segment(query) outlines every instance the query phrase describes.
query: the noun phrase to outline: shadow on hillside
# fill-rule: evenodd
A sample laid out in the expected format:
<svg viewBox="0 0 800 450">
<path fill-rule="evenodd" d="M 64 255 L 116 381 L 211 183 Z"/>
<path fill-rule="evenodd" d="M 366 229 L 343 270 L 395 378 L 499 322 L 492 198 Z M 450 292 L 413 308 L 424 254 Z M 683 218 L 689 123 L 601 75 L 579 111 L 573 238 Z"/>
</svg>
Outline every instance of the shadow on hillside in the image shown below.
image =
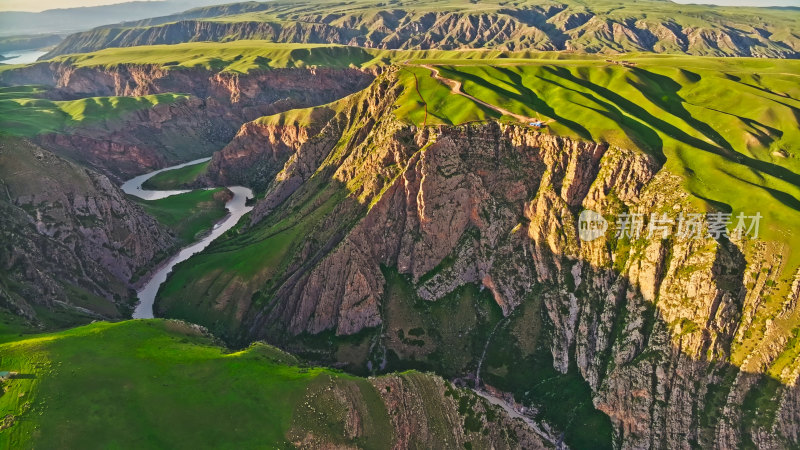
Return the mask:
<svg viewBox="0 0 800 450">
<path fill-rule="evenodd" d="M 686 249 L 680 258 L 673 254 L 676 247 L 668 240 L 655 249 L 662 266 L 640 271 L 648 272 L 632 280 L 625 271 L 601 267 L 551 252 L 547 243 L 528 240 L 513 250 L 517 257 L 524 255 L 525 269 L 543 279 L 539 266 L 555 270 L 548 282 L 534 282 L 522 304 L 506 318 L 483 284 L 464 284 L 434 302 L 422 300 L 416 293 L 425 276 L 417 284 L 408 276 L 397 271 L 400 255 L 390 250 L 377 259 L 347 260 L 367 273 L 380 269 L 385 283 L 380 325 L 352 335 L 336 335 L 336 321 L 323 333 L 292 335 L 286 322 L 302 313 L 314 317 L 293 295 L 309 285 L 309 272 L 322 266 L 332 249 L 339 248 L 354 225 L 364 217 L 332 211 L 320 224 L 323 229 L 335 223 L 347 223 L 323 241 L 310 234 L 308 251 L 288 263 L 292 269 L 280 288 L 262 294 L 267 302 L 250 323 L 250 335 L 263 336 L 306 358 L 365 374 L 377 366 L 383 371 L 430 370 L 449 378 L 478 380 L 513 395 L 516 400 L 537 409 L 537 417 L 566 433 L 566 442 L 573 448 L 612 448 L 623 440 L 632 447 L 651 447 L 660 442 L 686 442 L 704 449 L 721 442 L 728 447 L 747 446 L 749 440 L 772 432 L 773 423 L 789 445 L 798 445 L 798 437 L 792 434 L 800 421 L 791 405 L 800 402 L 798 389 L 768 375 L 743 371 L 728 362 L 739 326 L 744 326 L 746 261 L 741 251 L 728 241 L 708 242 L 708 268 L 688 262 L 696 250 Z M 464 148 L 456 165 L 469 174 L 510 157 L 500 151 L 520 152 L 521 148 L 510 146 L 496 149 L 493 162 L 480 157 L 480 164 L 464 159 L 471 153 Z M 599 252 L 635 258 L 631 265 L 643 263 L 644 248 L 619 250 L 620 242 L 596 246 Z M 312 197 L 317 188 L 311 185 L 271 220 L 278 221 Z M 341 266 L 328 266 L 324 282 L 335 282 L 342 277 Z M 322 298 L 308 301 L 328 302 L 322 311 L 336 316 L 339 304 Z M 462 234 L 474 240 L 483 239 L 480 231 L 470 227 Z M 542 173 L 528 172 L 525 179 L 537 186 Z M 654 296 L 643 292 L 640 284 L 652 281 Z M 577 229 L 575 211 L 571 212 L 572 227 L 563 226 L 560 231 Z M 495 230 L 496 236 L 512 235 L 511 229 Z M 375 228 L 389 225 L 373 217 Z M 480 377 L 475 374 L 486 350 Z M 578 236 L 567 236 L 567 241 L 580 243 Z M 457 245 L 445 259 L 453 261 Z M 510 226 L 527 219 L 515 217 Z M 349 199 L 350 207 L 357 208 L 355 200 Z M 486 140 L 495 139 L 489 129 Z M 525 205 L 513 204 L 513 212 Z M 790 407 L 779 409 L 783 401 Z"/>
<path fill-rule="evenodd" d="M 591 133 L 583 126 L 578 123 L 557 114 L 554 109 L 532 91 L 521 84 L 521 79 L 518 86 L 525 94 L 518 94 L 503 88 L 488 81 L 478 76 L 465 72 L 458 71 L 458 76 L 463 79 L 472 82 L 489 90 L 497 92 L 506 97 L 526 105 L 531 109 L 555 120 L 567 127 L 573 131 L 582 138 L 588 140 L 592 139 Z M 440 66 L 441 72 L 447 72 L 451 70 Z"/>
<path fill-rule="evenodd" d="M 714 145 L 701 139 L 691 136 L 677 127 L 663 120 L 656 117 L 639 106 L 608 89 L 574 76 L 565 68 L 549 66 L 545 68 L 554 74 L 595 92 L 599 95 L 610 100 L 627 112 L 645 123 L 650 124 L 657 130 L 698 149 L 714 154 L 772 176 L 776 177 L 800 187 L 800 175 L 780 165 L 746 156 L 733 150 L 729 143 L 707 124 L 693 118 L 681 104 L 684 100 L 676 93 L 680 86 L 671 79 L 639 69 L 632 69 L 643 78 L 655 77 L 662 88 L 668 93 L 666 101 L 653 97 L 643 85 L 631 83 L 655 104 L 659 105 L 667 113 L 675 115 L 694 127 L 719 145 Z"/>
</svg>

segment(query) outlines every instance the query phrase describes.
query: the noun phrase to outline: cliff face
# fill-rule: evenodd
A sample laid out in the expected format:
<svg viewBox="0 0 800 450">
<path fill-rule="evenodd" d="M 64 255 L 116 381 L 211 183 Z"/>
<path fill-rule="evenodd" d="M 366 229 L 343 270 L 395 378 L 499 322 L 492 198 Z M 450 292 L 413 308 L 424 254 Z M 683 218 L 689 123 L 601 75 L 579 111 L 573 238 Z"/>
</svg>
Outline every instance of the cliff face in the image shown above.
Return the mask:
<svg viewBox="0 0 800 450">
<path fill-rule="evenodd" d="M 0 264 L 3 274 L 0 278 L 0 300 L 3 306 L 37 324 L 52 325 L 60 320 L 108 318 L 119 318 L 129 315 L 136 297 L 131 284 L 141 272 L 172 249 L 175 240 L 166 230 L 134 204 L 106 177 L 79 167 L 27 141 L 5 137 L 0 144 L 0 179 L 2 186 L 3 250 L 0 254 Z"/>
<path fill-rule="evenodd" d="M 345 113 L 335 115 L 317 134 L 293 127 L 269 130 L 268 141 L 291 155 L 254 209 L 250 228 L 210 249 L 209 257 L 252 258 L 253 271 L 215 267 L 213 278 L 197 272 L 181 294 L 197 299 L 198 319 L 229 337 L 268 338 L 294 350 L 358 370 L 384 371 L 418 366 L 493 386 L 533 408 L 538 420 L 567 433 L 567 443 L 578 447 L 615 445 L 624 448 L 671 447 L 729 448 L 752 444 L 760 448 L 798 446 L 798 363 L 795 345 L 796 304 L 800 283 L 785 281 L 780 274 L 798 270 L 784 266 L 781 243 L 755 241 L 676 237 L 677 223 L 669 224 L 670 237 L 647 236 L 652 214 L 703 213 L 682 187 L 682 180 L 643 153 L 548 135 L 514 126 L 494 124 L 419 129 L 397 122 L 389 112 L 397 92 L 389 77 L 353 99 Z M 620 214 L 642 214 L 644 231 L 639 238 L 616 237 L 613 230 L 592 241 L 580 240 L 578 214 L 588 208 L 610 219 Z M 170 316 L 181 299 L 161 295 L 156 306 Z M 265 249 L 262 258 L 252 256 L 255 247 Z"/>
<path fill-rule="evenodd" d="M 219 73 L 196 69 L 166 70 L 157 66 L 122 65 L 110 68 L 76 67 L 63 63 L 41 63 L 0 73 L 0 83 L 12 85 L 39 84 L 53 88 L 44 95 L 53 99 L 70 99 L 94 96 L 138 96 L 176 92 L 192 94 L 188 99 L 127 114 L 117 120 L 107 120 L 87 125 L 81 129 L 41 135 L 36 138 L 38 144 L 87 164 L 116 179 L 123 179 L 176 162 L 207 156 L 226 145 L 245 121 L 291 109 L 328 103 L 365 87 L 373 79 L 371 74 L 355 70 L 311 69 L 280 69 L 247 74 Z"/>
<path fill-rule="evenodd" d="M 539 449 L 552 448 L 556 440 L 543 432 L 541 436 L 522 422 L 511 417 L 499 407 L 490 403 L 472 392 L 454 387 L 444 380 L 431 374 L 409 372 L 369 378 L 368 389 L 352 381 L 338 380 L 323 376 L 307 389 L 301 405 L 297 407 L 294 422 L 287 436 L 295 446 L 302 449 L 341 448 L 343 440 L 351 442 L 381 442 L 380 448 L 404 449 L 409 448 L 452 448 Z M 343 427 L 339 435 L 326 434 L 320 424 L 328 417 L 323 411 L 330 411 L 333 407 L 338 414 L 332 418 Z M 376 428 L 386 434 L 375 437 Z"/>
<path fill-rule="evenodd" d="M 761 10 L 757 16 L 752 11 L 675 5 L 658 2 L 621 3 L 614 8 L 566 2 L 481 6 L 448 4 L 448 10 L 443 12 L 441 6 L 420 5 L 410 10 L 400 5 L 390 10 L 354 12 L 346 6 L 322 2 L 312 14 L 303 5 L 255 6 L 251 8 L 266 15 L 264 20 L 245 20 L 234 11 L 208 9 L 206 14 L 201 10 L 163 18 L 132 23 L 129 27 L 103 27 L 71 35 L 43 58 L 93 51 L 105 48 L 204 41 L 225 41 L 245 39 L 261 39 L 273 42 L 328 43 L 387 49 L 433 49 L 488 48 L 507 50 L 570 50 L 593 53 L 613 53 L 627 51 L 645 51 L 699 55 L 797 58 L 800 42 L 790 29 L 797 12 Z"/>
<path fill-rule="evenodd" d="M 61 132 L 41 134 L 32 139 L 39 145 L 60 155 L 66 156 L 112 178 L 117 182 L 126 180 L 142 173 L 158 169 L 181 161 L 197 159 L 208 155 L 225 144 L 233 132 L 236 122 L 206 110 L 206 102 L 196 97 L 190 97 L 168 105 L 160 104 L 148 109 L 131 112 L 118 119 L 104 121 Z"/>
<path fill-rule="evenodd" d="M 245 123 L 230 143 L 218 152 L 215 152 L 210 163 L 205 182 L 215 185 L 229 185 L 234 184 L 247 185 L 261 192 L 282 168 L 286 162 L 302 145 L 319 132 L 322 127 L 332 116 L 333 112 L 325 106 L 311 110 L 308 124 L 288 123 L 272 123 L 262 120 L 258 120 Z"/>
</svg>

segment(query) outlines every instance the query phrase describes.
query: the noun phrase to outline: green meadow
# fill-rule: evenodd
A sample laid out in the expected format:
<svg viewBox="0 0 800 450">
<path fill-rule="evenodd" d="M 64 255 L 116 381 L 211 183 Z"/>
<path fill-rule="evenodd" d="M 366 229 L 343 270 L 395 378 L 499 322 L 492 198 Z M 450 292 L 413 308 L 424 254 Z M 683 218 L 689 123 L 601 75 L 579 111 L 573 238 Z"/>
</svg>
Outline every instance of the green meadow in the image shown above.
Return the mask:
<svg viewBox="0 0 800 450">
<path fill-rule="evenodd" d="M 588 60 L 508 62 L 495 60 L 479 62 L 437 61 L 441 76 L 462 82 L 462 91 L 478 99 L 524 116 L 550 120 L 547 133 L 641 150 L 654 156 L 671 171 L 684 177 L 687 188 L 699 202 L 737 213 L 763 214 L 761 238 L 787 243 L 787 255 L 800 241 L 790 232 L 800 220 L 800 61 L 650 56 L 629 58 L 636 66 L 628 67 L 593 58 Z M 401 82 L 406 88 L 398 103 L 397 115 L 408 122 L 419 124 L 424 120 L 423 100 L 428 106 L 428 124 L 459 124 L 492 118 L 511 123 L 518 121 L 463 96 L 453 94 L 448 86 L 433 78 L 428 68 L 409 65 L 399 72 Z M 800 264 L 800 254 L 791 254 L 791 267 Z M 414 88 L 414 73 L 419 83 L 422 100 Z"/>
<path fill-rule="evenodd" d="M 209 165 L 210 161 L 200 163 L 191 165 L 176 169 L 166 171 L 155 175 L 143 183 L 143 188 L 150 190 L 165 190 L 182 189 L 195 181 L 201 175 L 205 172 Z"/>
<path fill-rule="evenodd" d="M 58 132 L 83 126 L 100 124 L 120 118 L 125 115 L 138 110 L 148 109 L 160 104 L 170 104 L 187 97 L 186 95 L 169 93 L 135 97 L 90 97 L 76 100 L 56 101 L 40 98 L 47 90 L 43 86 L 27 86 L 0 87 L 0 131 L 14 136 L 31 137 L 38 134 Z"/>
<path fill-rule="evenodd" d="M 172 230 L 184 244 L 196 241 L 197 236 L 210 230 L 214 224 L 224 217 L 227 213 L 225 206 L 226 202 L 221 194 L 226 188 L 217 188 L 206 190 L 201 189 L 156 200 L 138 200 L 145 210 L 163 224 Z"/>
<path fill-rule="evenodd" d="M 224 43 L 210 42 L 184 43 L 173 45 L 158 45 L 104 49 L 96 52 L 58 57 L 52 60 L 68 63 L 77 67 L 110 67 L 122 64 L 153 64 L 169 69 L 195 68 L 218 71 L 245 73 L 251 70 L 261 70 L 281 68 L 301 68 L 319 66 L 340 68 L 369 66 L 377 63 L 376 57 L 367 50 L 355 47 L 321 44 L 278 44 L 267 41 L 245 40 Z"/>
<path fill-rule="evenodd" d="M 0 370 L 18 371 L 17 377 L 0 383 L 0 427 L 7 428 L 0 432 L 0 448 L 290 448 L 290 437 L 311 432 L 324 437 L 343 439 L 341 404 L 322 395 L 307 395 L 334 386 L 360 393 L 358 407 L 366 418 L 364 434 L 347 443 L 367 448 L 387 448 L 392 435 L 387 411 L 375 389 L 368 381 L 331 370 L 306 366 L 295 358 L 265 344 L 257 343 L 242 351 L 230 352 L 196 329 L 181 322 L 158 320 L 139 320 L 116 323 L 100 322 L 52 334 L 26 336 L 0 343 Z M 318 414 L 314 418 L 300 408 L 309 408 Z"/>
</svg>

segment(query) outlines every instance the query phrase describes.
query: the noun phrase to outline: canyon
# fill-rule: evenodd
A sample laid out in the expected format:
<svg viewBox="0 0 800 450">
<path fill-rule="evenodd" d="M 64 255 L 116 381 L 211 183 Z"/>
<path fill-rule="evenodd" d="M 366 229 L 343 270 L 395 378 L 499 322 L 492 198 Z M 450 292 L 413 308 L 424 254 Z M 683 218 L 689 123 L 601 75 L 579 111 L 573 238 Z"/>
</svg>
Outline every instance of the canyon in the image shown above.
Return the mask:
<svg viewBox="0 0 800 450">
<path fill-rule="evenodd" d="M 681 235 L 679 217 L 732 213 L 735 207 L 698 193 L 697 183 L 713 184 L 690 168 L 690 158 L 707 154 L 744 164 L 760 178 L 781 178 L 781 189 L 765 189 L 781 207 L 796 210 L 796 145 L 789 130 L 797 124 L 795 75 L 767 70 L 752 76 L 722 60 L 711 60 L 726 81 L 746 86 L 771 101 L 756 119 L 722 111 L 749 135 L 736 141 L 697 118 L 702 107 L 683 98 L 706 76 L 679 66 L 680 84 L 635 62 L 588 60 L 591 70 L 574 61 L 545 63 L 537 82 L 569 91 L 573 104 L 595 101 L 625 139 L 606 140 L 590 125 L 559 115 L 547 102 L 559 103 L 535 90 L 501 61 L 502 91 L 548 113 L 546 127 L 530 127 L 510 102 L 492 108 L 483 91 L 489 76 L 454 80 L 455 63 L 420 81 L 412 64 L 391 64 L 393 53 L 381 65 L 340 67 L 314 65 L 237 71 L 163 64 L 82 65 L 68 58 L 0 70 L 1 85 L 43 85 L 37 99 L 58 101 L 181 93 L 175 101 L 132 110 L 115 117 L 24 137 L 0 136 L 0 207 L 2 211 L 0 306 L 39 331 L 97 321 L 131 318 L 138 287 L 180 248 L 177 234 L 118 187 L 123 180 L 181 162 L 210 158 L 207 167 L 177 190 L 240 185 L 241 222 L 218 232 L 203 250 L 171 268 L 150 291 L 157 320 L 88 325 L 98 333 L 167 331 L 169 345 L 228 345 L 206 351 L 223 361 L 246 356 L 291 368 L 293 378 L 330 367 L 332 372 L 307 385 L 294 401 L 283 438 L 300 448 L 361 444 L 382 439 L 375 429 L 391 430 L 394 448 L 448 444 L 486 448 L 794 448 L 800 446 L 800 309 L 800 268 L 787 230 L 766 222 L 761 240 L 746 233 Z M 122 32 L 120 41 L 98 39 L 101 29 L 68 38 L 53 54 L 117 45 L 156 44 L 231 37 L 356 44 L 376 48 L 480 47 L 495 32 L 495 48 L 601 51 L 568 32 L 597 25 L 598 17 L 571 12 L 566 4 L 474 16 L 466 13 L 303 16 L 303 24 L 257 22 L 213 22 L 201 8 L 182 20 L 151 20 Z M 705 54 L 699 40 L 723 54 L 796 58 L 796 40 L 703 35 L 669 28 L 657 42 L 631 29 L 650 29 L 644 18 L 621 27 L 607 23 L 600 31 L 650 51 L 672 41 L 678 53 Z M 452 102 L 469 102 L 482 116 L 455 121 L 429 86 L 441 84 Z M 614 70 L 660 109 L 658 117 L 614 91 Z M 608 233 L 584 241 L 581 218 L 587 210 L 610 222 Z M 216 12 L 271 13 L 269 3 L 217 7 Z M 640 217 L 643 234 L 620 232 L 622 217 Z M 669 113 L 694 126 L 688 132 L 673 125 Z M 778 79 L 771 91 L 758 83 L 761 76 Z M 772 121 L 781 107 L 796 113 Z M 241 195 L 253 190 L 252 212 Z M 545 78 L 544 73 L 560 75 L 563 85 Z M 431 33 L 414 41 L 423 24 Z M 459 30 L 458 38 L 436 30 Z"/>
<path fill-rule="evenodd" d="M 581 398 L 564 401 L 588 416 L 563 417 L 545 404 L 538 419 L 567 431 L 567 445 L 602 445 L 577 441 L 570 421 L 578 417 L 591 421 L 600 437 L 607 428 L 591 411 L 600 410 L 611 420 L 609 441 L 620 447 L 728 448 L 750 445 L 765 448 L 796 446 L 797 411 L 791 328 L 778 324 L 796 320 L 797 267 L 787 267 L 780 243 L 738 239 L 600 239 L 585 243 L 578 238 L 578 211 L 587 208 L 608 217 L 623 214 L 700 213 L 677 176 L 665 169 L 657 158 L 635 150 L 553 136 L 518 126 L 493 123 L 420 128 L 397 121 L 390 113 L 399 90 L 391 74 L 383 74 L 365 91 L 348 97 L 333 117 L 308 126 L 248 123 L 225 150 L 215 155 L 210 175 L 262 187 L 262 167 L 275 176 L 251 214 L 249 229 L 213 245 L 193 263 L 206 269 L 179 266 L 156 300 L 158 314 L 199 322 L 230 341 L 264 338 L 298 354 L 358 372 L 423 368 L 453 377 L 470 377 L 494 328 L 499 330 L 488 344 L 482 382 L 525 399 L 531 382 L 519 373 L 541 373 L 541 364 L 550 364 L 554 375 L 586 388 Z M 768 306 L 765 302 L 784 286 L 784 301 Z M 251 261 L 250 268 L 224 267 L 223 261 Z M 442 357 L 456 348 L 465 353 L 456 357 Z"/>
</svg>

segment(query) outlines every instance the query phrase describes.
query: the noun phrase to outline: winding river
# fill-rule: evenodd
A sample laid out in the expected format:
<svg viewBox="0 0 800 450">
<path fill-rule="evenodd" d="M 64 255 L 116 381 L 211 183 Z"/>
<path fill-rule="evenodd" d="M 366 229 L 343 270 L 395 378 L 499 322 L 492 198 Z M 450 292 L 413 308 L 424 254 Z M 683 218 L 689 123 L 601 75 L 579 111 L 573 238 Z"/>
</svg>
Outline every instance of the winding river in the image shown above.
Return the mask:
<svg viewBox="0 0 800 450">
<path fill-rule="evenodd" d="M 198 241 L 182 249 L 163 263 L 142 288 L 138 292 L 139 301 L 133 314 L 133 318 L 153 318 L 153 304 L 159 288 L 175 265 L 185 260 L 204 249 L 213 241 L 237 224 L 240 218 L 253 208 L 246 205 L 246 199 L 254 197 L 252 191 L 246 187 L 236 186 L 227 187 L 235 195 L 226 205 L 229 214 L 214 226 L 211 232 Z M 120 188 L 126 193 L 147 200 L 154 200 L 168 197 L 174 195 L 189 192 L 189 190 L 178 190 L 156 191 L 143 189 L 142 183 L 159 173 L 207 161 L 211 158 L 203 158 L 189 162 L 169 167 L 138 176 L 124 183 Z"/>
</svg>

